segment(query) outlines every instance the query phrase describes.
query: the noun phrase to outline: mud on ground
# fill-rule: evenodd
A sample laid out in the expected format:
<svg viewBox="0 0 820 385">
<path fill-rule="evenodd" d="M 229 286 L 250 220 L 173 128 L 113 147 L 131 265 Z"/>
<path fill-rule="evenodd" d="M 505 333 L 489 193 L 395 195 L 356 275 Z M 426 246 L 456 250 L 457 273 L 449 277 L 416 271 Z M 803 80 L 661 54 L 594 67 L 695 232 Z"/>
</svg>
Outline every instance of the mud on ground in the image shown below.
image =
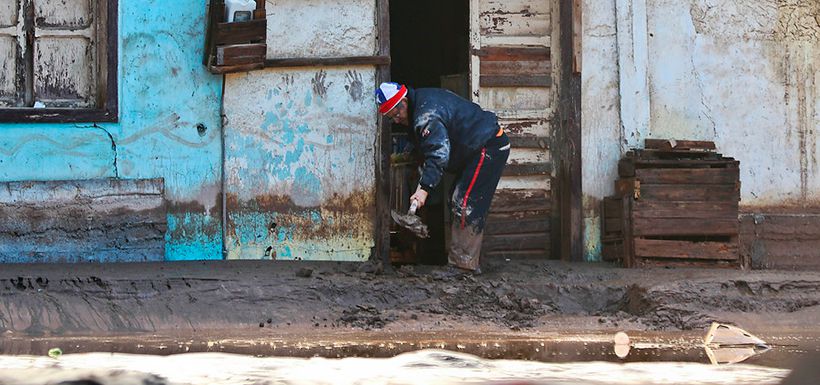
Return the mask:
<svg viewBox="0 0 820 385">
<path fill-rule="evenodd" d="M 713 321 L 730 322 L 746 327 L 787 329 L 816 328 L 820 319 L 820 272 L 806 272 L 673 269 L 629 270 L 602 264 L 567 264 L 555 261 L 515 261 L 484 264 L 485 274 L 478 276 L 454 274 L 434 266 L 405 266 L 386 274 L 374 264 L 247 261 L 223 261 L 142 264 L 82 265 L 5 265 L 0 273 L 0 334 L 16 336 L 47 336 L 176 331 L 235 330 L 249 331 L 275 327 L 279 332 L 324 333 L 346 330 L 377 330 L 401 332 L 468 330 L 539 332 L 557 330 L 689 330 L 703 328 Z"/>
</svg>

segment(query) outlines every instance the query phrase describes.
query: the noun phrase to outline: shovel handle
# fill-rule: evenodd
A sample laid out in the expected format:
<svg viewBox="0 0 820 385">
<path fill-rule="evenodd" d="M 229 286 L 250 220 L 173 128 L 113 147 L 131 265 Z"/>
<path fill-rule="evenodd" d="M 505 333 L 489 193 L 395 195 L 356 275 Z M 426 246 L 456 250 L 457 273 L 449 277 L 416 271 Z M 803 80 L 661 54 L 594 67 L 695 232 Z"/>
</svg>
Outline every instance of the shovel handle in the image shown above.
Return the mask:
<svg viewBox="0 0 820 385">
<path fill-rule="evenodd" d="M 408 213 L 411 215 L 415 215 L 416 212 L 418 208 L 418 201 L 415 199 L 414 198 L 411 202 L 410 209 L 409 207 Z"/>
</svg>

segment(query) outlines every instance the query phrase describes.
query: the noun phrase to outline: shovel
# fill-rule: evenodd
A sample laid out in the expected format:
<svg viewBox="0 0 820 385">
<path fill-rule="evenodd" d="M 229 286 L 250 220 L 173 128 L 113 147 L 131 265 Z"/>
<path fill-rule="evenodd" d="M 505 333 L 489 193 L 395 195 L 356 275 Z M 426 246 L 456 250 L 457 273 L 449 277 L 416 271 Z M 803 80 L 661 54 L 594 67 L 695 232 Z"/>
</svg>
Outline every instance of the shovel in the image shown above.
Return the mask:
<svg viewBox="0 0 820 385">
<path fill-rule="evenodd" d="M 394 210 L 391 210 L 391 217 L 397 224 L 411 231 L 415 235 L 420 238 L 429 238 L 429 233 L 428 228 L 415 213 L 418 207 L 418 201 L 414 199 L 412 202 L 407 214 L 400 214 Z"/>
</svg>

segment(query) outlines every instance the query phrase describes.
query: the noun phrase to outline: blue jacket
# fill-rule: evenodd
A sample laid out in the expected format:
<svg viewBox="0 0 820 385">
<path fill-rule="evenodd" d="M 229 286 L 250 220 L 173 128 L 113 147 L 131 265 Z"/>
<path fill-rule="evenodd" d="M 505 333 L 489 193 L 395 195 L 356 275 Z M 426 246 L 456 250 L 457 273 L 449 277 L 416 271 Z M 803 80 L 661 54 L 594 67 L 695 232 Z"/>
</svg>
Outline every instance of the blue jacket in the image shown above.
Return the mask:
<svg viewBox="0 0 820 385">
<path fill-rule="evenodd" d="M 479 106 L 447 90 L 432 88 L 423 88 L 419 89 L 408 89 L 408 115 L 411 119 L 410 140 L 424 157 L 424 161 L 420 183 L 421 188 L 429 192 L 439 184 L 444 171 L 460 172 L 471 156 L 481 151 L 487 141 L 495 137 L 499 129 L 497 117 L 494 113 L 485 111 Z"/>
</svg>

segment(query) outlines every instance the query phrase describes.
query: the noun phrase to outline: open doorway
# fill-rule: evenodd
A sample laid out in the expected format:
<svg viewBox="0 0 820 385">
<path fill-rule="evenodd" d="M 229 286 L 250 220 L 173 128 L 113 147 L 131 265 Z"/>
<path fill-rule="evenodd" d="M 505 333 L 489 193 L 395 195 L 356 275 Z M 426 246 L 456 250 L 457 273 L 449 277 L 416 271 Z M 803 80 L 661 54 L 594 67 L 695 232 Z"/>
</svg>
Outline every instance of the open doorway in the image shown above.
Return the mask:
<svg viewBox="0 0 820 385">
<path fill-rule="evenodd" d="M 397 0 L 390 2 L 390 28 L 391 80 L 415 88 L 437 87 L 449 89 L 469 100 L 469 0 L 451 0 L 447 1 L 427 0 Z M 446 239 L 449 217 L 449 208 L 447 204 L 449 194 L 448 177 L 438 190 L 428 198 L 427 205 L 418 213 L 430 229 L 430 239 L 420 240 L 391 226 L 391 260 L 396 263 L 446 264 Z M 406 134 L 399 126 L 394 126 L 391 136 L 393 146 L 391 160 L 391 209 L 407 212 L 409 197 L 415 190 L 418 179 L 415 160 L 398 157 L 407 144 Z"/>
</svg>

